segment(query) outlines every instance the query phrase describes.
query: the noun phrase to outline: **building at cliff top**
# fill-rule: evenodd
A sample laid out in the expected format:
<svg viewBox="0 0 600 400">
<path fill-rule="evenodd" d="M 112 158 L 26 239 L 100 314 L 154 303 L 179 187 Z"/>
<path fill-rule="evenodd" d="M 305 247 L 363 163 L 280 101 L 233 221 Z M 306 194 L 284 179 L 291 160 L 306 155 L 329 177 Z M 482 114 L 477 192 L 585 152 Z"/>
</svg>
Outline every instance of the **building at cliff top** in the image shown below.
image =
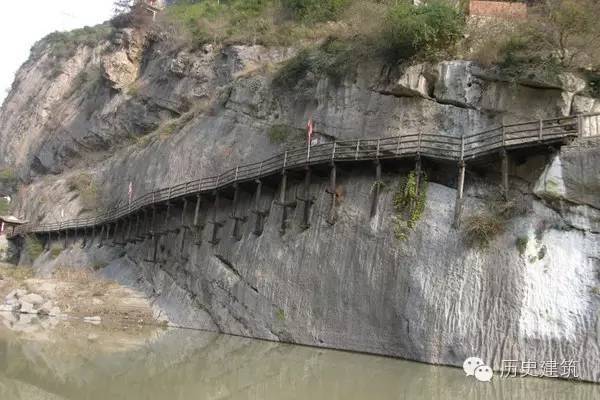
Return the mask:
<svg viewBox="0 0 600 400">
<path fill-rule="evenodd" d="M 526 3 L 522 2 L 496 1 L 475 0 L 471 0 L 469 4 L 469 15 L 472 17 L 489 17 L 496 18 L 519 19 L 527 19 L 528 15 L 528 8 Z"/>
</svg>

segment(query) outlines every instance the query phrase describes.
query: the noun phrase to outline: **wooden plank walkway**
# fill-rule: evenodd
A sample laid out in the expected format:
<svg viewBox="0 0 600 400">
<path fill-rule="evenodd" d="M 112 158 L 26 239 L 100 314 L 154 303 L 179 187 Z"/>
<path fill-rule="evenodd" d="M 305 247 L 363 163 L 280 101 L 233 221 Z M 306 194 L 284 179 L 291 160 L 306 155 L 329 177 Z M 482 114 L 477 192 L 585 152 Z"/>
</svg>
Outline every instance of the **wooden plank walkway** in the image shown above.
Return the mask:
<svg viewBox="0 0 600 400">
<path fill-rule="evenodd" d="M 430 134 L 422 133 L 375 139 L 359 139 L 339 141 L 312 146 L 310 150 L 306 147 L 294 148 L 259 162 L 240 166 L 226 171 L 221 174 L 190 181 L 144 194 L 128 204 L 105 211 L 94 217 L 74 219 L 50 224 L 26 225 L 17 228 L 11 237 L 32 233 L 45 233 L 100 228 L 126 218 L 132 218 L 140 212 L 157 204 L 218 191 L 245 182 L 256 181 L 268 176 L 279 175 L 288 170 L 304 168 L 311 166 L 353 162 L 419 158 L 425 158 L 455 162 L 462 168 L 469 161 L 495 153 L 501 153 L 519 148 L 562 142 L 579 137 L 600 135 L 600 113 L 539 120 L 505 125 L 500 127 L 460 137 L 440 134 Z"/>
</svg>

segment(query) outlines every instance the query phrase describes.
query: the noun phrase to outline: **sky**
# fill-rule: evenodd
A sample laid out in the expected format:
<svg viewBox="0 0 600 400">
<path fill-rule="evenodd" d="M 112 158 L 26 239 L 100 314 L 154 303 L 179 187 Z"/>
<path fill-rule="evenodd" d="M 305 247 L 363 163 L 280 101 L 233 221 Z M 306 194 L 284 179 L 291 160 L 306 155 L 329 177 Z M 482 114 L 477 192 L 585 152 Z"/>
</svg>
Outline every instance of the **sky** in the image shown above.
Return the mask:
<svg viewBox="0 0 600 400">
<path fill-rule="evenodd" d="M 29 51 L 34 43 L 51 32 L 69 30 L 82 27 L 87 25 L 91 26 L 106 21 L 112 16 L 113 0 L 5 0 L 0 3 L 0 43 L 0 51 L 2 55 L 0 59 L 0 104 L 4 99 L 13 81 L 15 72 L 29 58 Z"/>
</svg>

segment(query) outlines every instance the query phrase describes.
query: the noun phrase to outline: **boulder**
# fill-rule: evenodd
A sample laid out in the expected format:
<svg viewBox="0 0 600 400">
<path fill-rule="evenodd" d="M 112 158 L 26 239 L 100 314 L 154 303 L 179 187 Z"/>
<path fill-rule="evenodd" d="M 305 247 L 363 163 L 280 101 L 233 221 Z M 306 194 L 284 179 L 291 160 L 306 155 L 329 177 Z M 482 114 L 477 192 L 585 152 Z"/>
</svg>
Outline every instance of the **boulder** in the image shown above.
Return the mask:
<svg viewBox="0 0 600 400">
<path fill-rule="evenodd" d="M 50 315 L 51 312 L 54 307 L 53 302 L 51 301 L 47 301 L 38 309 L 38 313 L 42 315 Z"/>
<path fill-rule="evenodd" d="M 435 74 L 431 67 L 427 64 L 419 64 L 408 67 L 402 75 L 384 90 L 386 92 L 396 96 L 432 98 L 433 90 L 435 83 Z"/>
<path fill-rule="evenodd" d="M 596 103 L 595 99 L 587 96 L 575 95 L 573 98 L 571 114 L 580 114 L 589 113 L 593 111 Z"/>
<path fill-rule="evenodd" d="M 18 299 L 26 295 L 27 293 L 28 292 L 22 289 L 13 289 L 5 298 L 6 300 L 13 299 Z"/>
<path fill-rule="evenodd" d="M 20 304 L 20 311 L 21 313 L 30 314 L 37 314 L 38 312 L 34 307 L 34 305 L 25 301 L 21 301 Z"/>
<path fill-rule="evenodd" d="M 482 96 L 482 89 L 483 81 L 472 73 L 474 63 L 467 61 L 448 61 L 439 63 L 437 72 L 439 77 L 435 85 L 434 96 L 439 102 L 455 105 L 459 107 L 472 108 L 479 108 L 479 104 Z"/>
<path fill-rule="evenodd" d="M 19 299 L 25 302 L 30 303 L 35 306 L 43 305 L 44 301 L 43 297 L 37 294 L 33 293 L 24 296 Z"/>
</svg>

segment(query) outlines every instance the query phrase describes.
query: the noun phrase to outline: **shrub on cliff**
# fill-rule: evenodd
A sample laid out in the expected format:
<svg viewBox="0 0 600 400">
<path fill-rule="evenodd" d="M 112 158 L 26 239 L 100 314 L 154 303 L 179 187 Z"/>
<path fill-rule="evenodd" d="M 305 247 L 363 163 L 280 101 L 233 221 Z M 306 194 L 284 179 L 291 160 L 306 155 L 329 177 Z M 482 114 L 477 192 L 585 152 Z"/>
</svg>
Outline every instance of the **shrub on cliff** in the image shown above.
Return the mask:
<svg viewBox="0 0 600 400">
<path fill-rule="evenodd" d="M 92 27 L 86 27 L 67 32 L 54 32 L 48 35 L 34 46 L 32 49 L 33 56 L 39 55 L 48 48 L 50 49 L 50 55 L 56 59 L 65 59 L 73 56 L 79 46 L 88 46 L 92 47 L 96 46 L 103 41 L 109 39 L 115 30 L 108 24 L 103 24 Z"/>
<path fill-rule="evenodd" d="M 420 6 L 416 6 L 408 2 L 403 1 L 391 7 L 383 24 L 383 30 L 379 39 L 379 46 L 387 60 L 393 62 L 413 57 L 417 55 L 434 56 L 441 52 L 450 52 L 454 46 L 462 36 L 465 26 L 465 17 L 460 9 L 442 0 L 429 2 Z"/>
<path fill-rule="evenodd" d="M 6 215 L 8 214 L 10 210 L 10 206 L 9 202 L 5 199 L 4 198 L 0 198 L 0 215 Z"/>
<path fill-rule="evenodd" d="M 310 49 L 305 49 L 300 52 L 281 67 L 276 74 L 273 82 L 276 87 L 291 89 L 301 80 L 306 77 L 308 73 L 312 73 L 318 76 L 328 77 L 334 85 L 339 85 L 347 75 L 351 73 L 357 62 L 357 58 L 356 48 L 345 42 L 333 39 L 330 39 L 318 47 Z"/>
<path fill-rule="evenodd" d="M 44 248 L 42 242 L 34 235 L 28 235 L 25 239 L 25 250 L 31 261 L 33 261 L 39 257 L 43 252 Z"/>
<path fill-rule="evenodd" d="M 18 178 L 16 172 L 11 168 L 5 168 L 0 171 L 0 188 L 11 190 L 15 190 L 18 183 Z"/>
<path fill-rule="evenodd" d="M 82 173 L 69 177 L 67 184 L 70 191 L 74 191 L 79 194 L 80 202 L 83 209 L 89 210 L 98 207 L 98 188 L 91 175 L 87 173 Z"/>
<path fill-rule="evenodd" d="M 344 8 L 351 0 L 281 0 L 283 6 L 287 10 L 298 20 L 308 22 L 316 22 L 332 20 L 336 19 Z"/>
</svg>

